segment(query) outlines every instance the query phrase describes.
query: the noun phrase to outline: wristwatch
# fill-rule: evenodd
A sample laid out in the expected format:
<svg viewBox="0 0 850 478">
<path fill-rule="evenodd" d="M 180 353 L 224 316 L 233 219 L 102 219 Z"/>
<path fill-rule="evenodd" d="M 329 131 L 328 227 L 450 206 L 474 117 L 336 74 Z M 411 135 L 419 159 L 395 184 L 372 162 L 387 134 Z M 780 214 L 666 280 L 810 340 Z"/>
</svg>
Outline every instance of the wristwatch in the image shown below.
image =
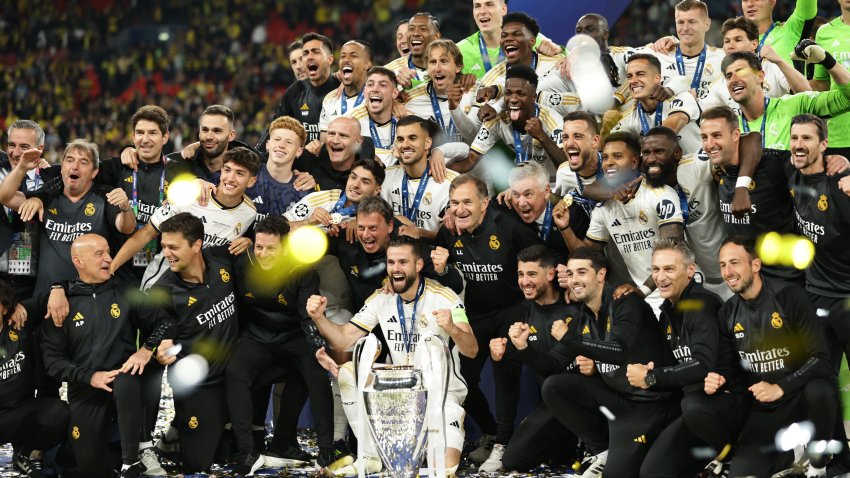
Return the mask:
<svg viewBox="0 0 850 478">
<path fill-rule="evenodd" d="M 656 378 L 653 370 L 648 370 L 645 377 L 645 382 L 649 388 L 656 384 Z"/>
</svg>

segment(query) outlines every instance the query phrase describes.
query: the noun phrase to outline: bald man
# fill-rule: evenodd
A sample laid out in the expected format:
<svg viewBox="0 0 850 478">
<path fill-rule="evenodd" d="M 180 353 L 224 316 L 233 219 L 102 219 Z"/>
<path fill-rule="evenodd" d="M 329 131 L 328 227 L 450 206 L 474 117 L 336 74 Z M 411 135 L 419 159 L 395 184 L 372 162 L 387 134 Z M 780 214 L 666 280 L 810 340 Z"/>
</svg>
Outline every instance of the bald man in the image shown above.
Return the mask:
<svg viewBox="0 0 850 478">
<path fill-rule="evenodd" d="M 613 46 L 608 46 L 609 30 L 609 25 L 607 19 L 602 15 L 595 13 L 588 13 L 580 18 L 577 23 L 575 29 L 575 35 L 582 34 L 590 36 L 597 41 L 600 49 L 602 62 L 608 74 L 612 86 L 617 87 L 624 83 L 626 76 L 626 64 L 629 57 L 634 51 L 631 47 Z"/>
<path fill-rule="evenodd" d="M 325 144 L 317 156 L 306 150 L 295 160 L 294 169 L 310 173 L 315 178 L 317 190 L 344 189 L 353 163 L 362 158 L 374 159 L 374 145 L 369 135 L 363 136 L 359 121 L 353 117 L 339 116 L 334 119 L 328 124 Z"/>
<path fill-rule="evenodd" d="M 69 439 L 82 477 L 109 477 L 119 465 L 118 458 L 107 453 L 112 420 L 118 418 L 122 452 L 120 477 L 136 477 L 143 473 L 164 474 L 164 470 L 147 470 L 140 462 L 139 439 L 142 421 L 141 384 L 140 376 L 158 344 L 164 329 L 148 319 L 156 315 L 144 311 L 141 306 L 145 301 L 127 295 L 108 271 L 112 260 L 106 239 L 96 234 L 85 234 L 74 240 L 70 247 L 71 260 L 77 272 L 77 278 L 67 283 L 53 286 L 56 291 L 64 290 L 68 304 L 68 319 L 58 325 L 51 322 L 45 322 L 42 346 L 47 373 L 56 380 L 68 382 L 68 398 L 70 410 Z M 48 293 L 32 299 L 33 317 L 42 317 L 46 314 Z M 137 351 L 136 338 L 139 329 L 146 338 L 142 348 Z"/>
</svg>

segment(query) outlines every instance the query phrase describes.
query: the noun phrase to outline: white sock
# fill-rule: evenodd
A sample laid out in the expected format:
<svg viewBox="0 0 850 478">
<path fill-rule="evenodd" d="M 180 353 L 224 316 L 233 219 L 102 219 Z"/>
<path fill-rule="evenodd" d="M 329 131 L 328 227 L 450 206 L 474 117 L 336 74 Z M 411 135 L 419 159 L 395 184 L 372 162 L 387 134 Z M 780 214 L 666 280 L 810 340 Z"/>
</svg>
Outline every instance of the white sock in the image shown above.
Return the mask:
<svg viewBox="0 0 850 478">
<path fill-rule="evenodd" d="M 334 442 L 346 439 L 348 423 L 342 404 L 338 381 L 334 378 L 331 382 L 332 386 L 334 426 L 333 438 Z"/>
</svg>

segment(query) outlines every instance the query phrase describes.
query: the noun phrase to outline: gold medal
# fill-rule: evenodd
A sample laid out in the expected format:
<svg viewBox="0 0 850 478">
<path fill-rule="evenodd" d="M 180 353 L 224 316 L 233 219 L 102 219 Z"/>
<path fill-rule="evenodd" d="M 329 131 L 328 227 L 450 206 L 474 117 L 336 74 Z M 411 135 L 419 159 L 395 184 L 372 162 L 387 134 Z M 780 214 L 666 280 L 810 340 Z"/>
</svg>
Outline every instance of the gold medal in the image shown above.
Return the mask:
<svg viewBox="0 0 850 478">
<path fill-rule="evenodd" d="M 331 223 L 335 225 L 341 223 L 342 221 L 343 216 L 339 213 L 335 213 L 331 214 Z"/>
<path fill-rule="evenodd" d="M 572 204 L 574 199 L 572 195 L 570 194 L 566 194 L 562 199 L 562 201 L 565 205 L 566 207 L 570 207 Z"/>
</svg>

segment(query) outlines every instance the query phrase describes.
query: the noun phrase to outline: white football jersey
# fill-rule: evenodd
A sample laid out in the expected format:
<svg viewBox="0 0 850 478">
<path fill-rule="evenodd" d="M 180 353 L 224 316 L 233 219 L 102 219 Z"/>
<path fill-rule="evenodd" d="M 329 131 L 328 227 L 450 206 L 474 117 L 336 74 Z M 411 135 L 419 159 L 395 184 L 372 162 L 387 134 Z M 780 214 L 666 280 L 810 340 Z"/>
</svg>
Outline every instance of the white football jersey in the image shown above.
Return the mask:
<svg viewBox="0 0 850 478">
<path fill-rule="evenodd" d="M 385 168 L 396 163 L 398 159 L 393 156 L 393 150 L 395 139 L 395 132 L 397 119 L 394 117 L 388 122 L 384 124 L 374 124 L 377 137 L 372 134 L 370 118 L 365 103 L 344 115 L 357 119 L 360 124 L 362 137 L 371 137 L 374 144 L 375 155 L 383 164 Z"/>
<path fill-rule="evenodd" d="M 444 128 L 454 130 L 454 135 L 450 137 L 444 136 L 440 144 L 450 142 L 464 142 L 462 127 L 458 127 L 453 118 L 447 98 L 443 96 L 435 96 L 440 111 L 441 121 L 437 121 L 437 116 L 432 103 L 432 95 L 433 89 L 430 82 L 425 83 L 421 83 L 408 90 L 408 99 L 405 105 L 410 113 L 421 118 L 430 119 L 436 122 L 442 130 Z M 474 100 L 474 95 L 471 91 L 464 94 L 458 107 L 458 109 L 468 108 Z M 466 141 L 470 142 L 474 136 L 474 132 Z"/>
<path fill-rule="evenodd" d="M 499 97 L 504 89 L 507 66 L 507 61 L 502 61 L 496 65 L 481 78 L 479 86 L 497 86 L 500 91 Z M 538 81 L 542 81 L 542 78 L 558 66 L 558 64 L 566 57 L 561 54 L 553 56 L 545 55 L 534 52 L 533 55 L 536 60 L 535 71 L 538 76 Z M 538 84 L 538 91 L 540 89 Z"/>
<path fill-rule="evenodd" d="M 411 65 L 416 71 L 417 75 L 416 79 L 424 82 L 429 80 L 430 78 L 427 68 L 425 69 L 421 69 L 409 61 L 410 54 L 407 54 L 388 63 L 383 67 L 390 69 L 396 74 L 403 69 L 410 69 Z"/>
<path fill-rule="evenodd" d="M 702 146 L 698 123 L 701 112 L 696 100 L 690 93 L 685 92 L 678 94 L 662 103 L 661 114 L 658 119 L 656 111 L 645 112 L 637 101 L 633 102 L 631 107 L 627 109 L 617 125 L 613 128 L 612 132 L 625 131 L 642 136 L 644 132 L 642 123 L 640 119 L 638 108 L 645 114 L 648 128 L 659 126 L 673 113 L 683 113 L 689 117 L 688 123 L 678 132 L 679 144 L 685 154 L 696 153 Z"/>
<path fill-rule="evenodd" d="M 687 89 L 690 89 L 696 72 L 699 55 L 691 57 L 683 56 L 684 75 L 680 74 L 677 64 L 676 50 L 668 53 L 661 53 L 653 51 L 647 47 L 641 47 L 638 52 L 652 54 L 658 58 L 662 67 L 662 75 L 665 85 L 671 81 L 676 81 L 684 77 Z M 705 98 L 708 94 L 710 86 L 722 76 L 721 66 L 725 53 L 719 48 L 707 46 L 705 61 L 697 90 L 699 99 Z M 673 91 L 682 91 L 677 88 Z"/>
<path fill-rule="evenodd" d="M 289 221 L 302 221 L 308 219 L 318 207 L 332 213 L 343 192 L 341 189 L 330 189 L 311 193 L 293 205 L 282 215 Z M 356 212 L 356 208 L 351 211 L 346 211 L 344 207 L 336 212 L 341 213 L 343 222 L 353 218 Z"/>
<path fill-rule="evenodd" d="M 613 240 L 625 262 L 634 283 L 641 286 L 651 274 L 652 252 L 655 240 L 660 238 L 659 227 L 669 224 L 684 223 L 678 194 L 674 189 L 668 186 L 653 188 L 643 181 L 632 200 L 626 203 L 610 200 L 593 210 L 586 237 L 593 241 L 606 243 Z"/>
<path fill-rule="evenodd" d="M 721 279 L 718 260 L 718 254 L 720 245 L 724 239 L 724 234 L 718 232 L 725 230 L 720 211 L 717 188 L 713 178 L 712 167 L 707 155 L 700 149 L 699 153 L 685 155 L 680 159 L 677 170 L 677 181 L 688 200 L 688 216 L 685 229 L 687 240 L 694 253 L 698 265 L 707 278 L 715 282 Z"/>
<path fill-rule="evenodd" d="M 327 132 L 328 127 L 330 122 L 336 118 L 354 110 L 354 109 L 363 104 L 364 98 L 362 92 L 351 97 L 346 96 L 343 90 L 334 90 L 327 94 L 323 100 L 319 121 L 319 127 L 321 132 Z M 343 111 L 343 102 L 345 105 L 345 111 Z"/>
<path fill-rule="evenodd" d="M 362 308 L 351 318 L 350 323 L 369 334 L 376 326 L 380 326 L 388 345 L 390 359 L 394 365 L 417 365 L 428 357 L 419 351 L 419 343 L 422 338 L 429 335 L 439 336 L 448 344 L 452 343 L 449 334 L 436 323 L 433 312 L 443 309 L 450 309 L 455 323 L 468 323 L 463 303 L 459 297 L 450 289 L 432 280 L 420 276 L 420 280 L 425 280 L 424 290 L 416 305 L 416 309 L 414 318 L 414 303 L 402 302 L 405 319 L 405 330 L 411 334 L 409 353 L 398 310 L 398 296 L 394 294 L 385 294 L 380 289 L 367 299 Z M 463 400 L 467 392 L 466 384 L 460 375 L 458 347 L 450 345 L 453 364 L 448 390 L 450 394 Z"/>
<path fill-rule="evenodd" d="M 601 153 L 597 152 L 596 159 L 598 163 L 597 174 L 588 178 L 581 177 L 577 172 L 571 170 L 568 162 L 561 163 L 558 168 L 556 174 L 555 188 L 553 190 L 554 193 L 560 196 L 575 192 L 580 195 L 583 195 L 584 188 L 589 185 L 594 183 L 603 173 L 601 165 Z"/>
<path fill-rule="evenodd" d="M 431 231 L 437 231 L 441 224 L 441 215 L 449 203 L 449 187 L 451 183 L 459 174 L 454 171 L 448 170 L 446 180 L 439 184 L 430 177 L 426 175 L 427 183 L 414 221 L 417 227 Z M 392 205 L 394 215 L 403 216 L 402 197 L 402 184 L 406 175 L 403 166 L 396 165 L 386 168 L 386 176 L 381 189 L 381 196 Z M 407 193 L 408 197 L 407 203 L 409 207 L 413 207 L 415 197 L 421 182 L 421 178 L 408 179 Z"/>
</svg>

